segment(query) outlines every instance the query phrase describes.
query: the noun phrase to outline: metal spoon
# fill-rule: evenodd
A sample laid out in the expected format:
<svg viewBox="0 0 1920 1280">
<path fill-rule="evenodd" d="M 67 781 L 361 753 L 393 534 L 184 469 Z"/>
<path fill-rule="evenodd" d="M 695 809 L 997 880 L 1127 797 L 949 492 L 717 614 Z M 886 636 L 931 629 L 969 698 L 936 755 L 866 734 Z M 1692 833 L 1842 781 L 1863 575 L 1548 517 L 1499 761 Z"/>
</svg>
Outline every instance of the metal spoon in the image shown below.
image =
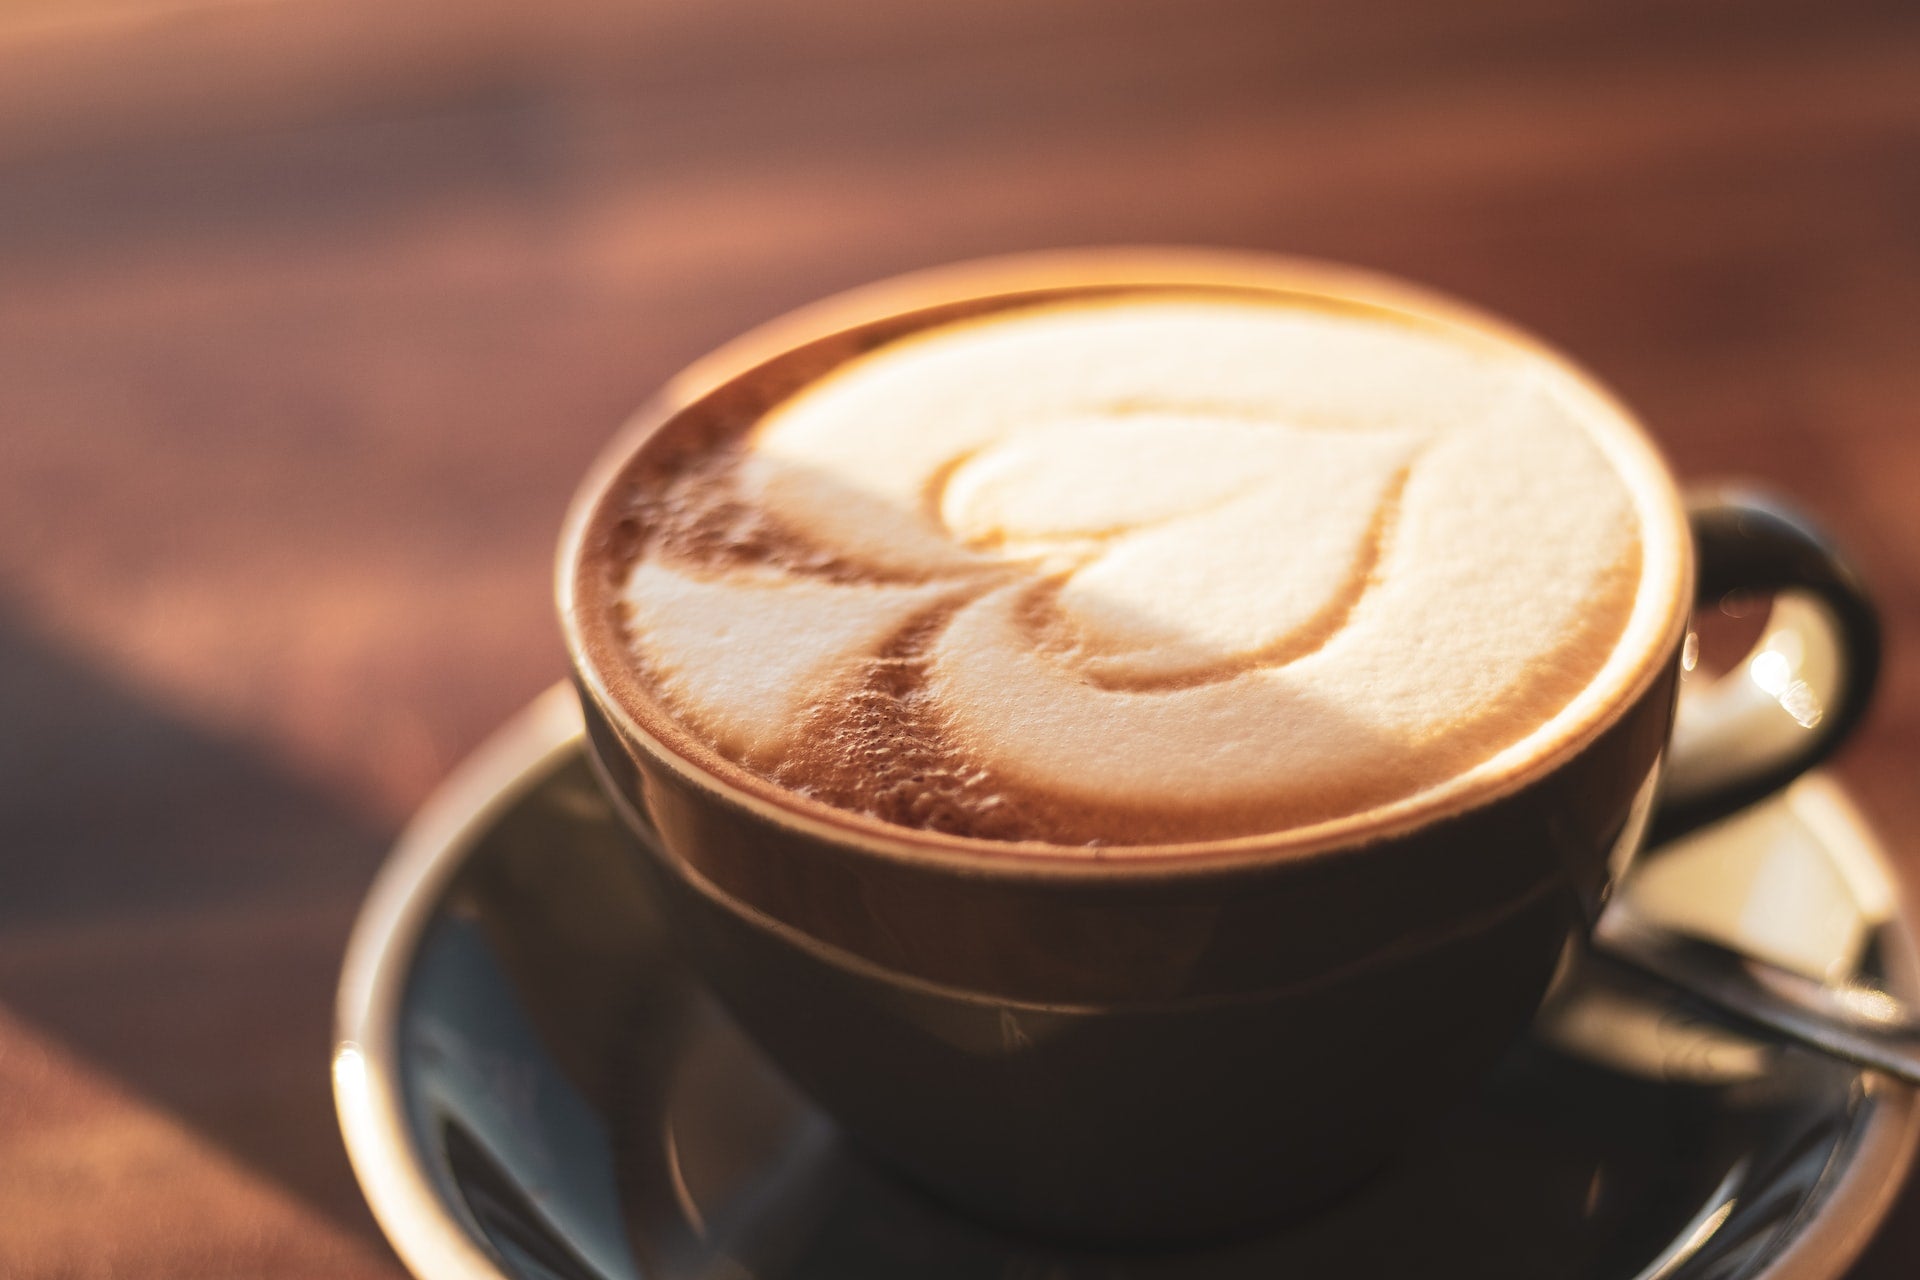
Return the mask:
<svg viewBox="0 0 1920 1280">
<path fill-rule="evenodd" d="M 1907 1004 L 1878 987 L 1860 983 L 1824 984 L 1706 940 L 1650 924 L 1625 902 L 1615 901 L 1602 916 L 1592 940 L 1597 956 L 1650 976 L 1735 1017 L 1827 1055 L 1888 1074 L 1907 1083 L 1920 1085 L 1920 1020 Z"/>
</svg>

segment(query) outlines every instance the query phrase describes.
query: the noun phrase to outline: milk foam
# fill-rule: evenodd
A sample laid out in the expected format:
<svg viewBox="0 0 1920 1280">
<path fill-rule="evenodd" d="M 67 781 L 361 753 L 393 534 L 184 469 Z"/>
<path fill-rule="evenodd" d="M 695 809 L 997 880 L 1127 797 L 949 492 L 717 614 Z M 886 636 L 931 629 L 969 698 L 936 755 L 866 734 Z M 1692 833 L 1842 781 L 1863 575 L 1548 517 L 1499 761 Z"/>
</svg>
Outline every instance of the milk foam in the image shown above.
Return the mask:
<svg viewBox="0 0 1920 1280">
<path fill-rule="evenodd" d="M 1632 612 L 1640 573 L 1640 530 L 1631 497 L 1554 368 L 1519 350 L 1365 316 L 1231 296 L 1142 294 L 1028 308 L 926 330 L 843 364 L 638 501 L 642 546 L 623 583 L 626 630 L 638 668 L 681 724 L 725 755 L 780 786 L 859 813 L 959 834 L 1065 843 L 1145 843 L 1251 834 L 1336 819 L 1427 790 L 1476 767 L 1548 722 L 1599 674 Z"/>
</svg>

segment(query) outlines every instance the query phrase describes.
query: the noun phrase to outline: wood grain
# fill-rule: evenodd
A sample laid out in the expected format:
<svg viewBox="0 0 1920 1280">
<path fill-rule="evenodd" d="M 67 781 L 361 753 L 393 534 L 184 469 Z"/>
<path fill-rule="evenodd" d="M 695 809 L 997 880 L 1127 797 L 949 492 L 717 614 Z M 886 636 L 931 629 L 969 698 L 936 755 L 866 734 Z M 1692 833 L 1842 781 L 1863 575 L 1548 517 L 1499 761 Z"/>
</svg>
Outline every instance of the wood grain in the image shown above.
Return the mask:
<svg viewBox="0 0 1920 1280">
<path fill-rule="evenodd" d="M 1840 771 L 1920 883 L 1920 515 L 1920 11 L 1904 3 L 1350 5 L 1329 0 L 839 3 L 370 0 L 16 0 L 0 17 L 0 1274 L 25 1277 L 399 1274 L 360 1203 L 334 1135 L 324 1073 L 331 982 L 357 898 L 402 819 L 460 753 L 561 670 L 547 602 L 550 548 L 570 486 L 621 415 L 688 358 L 791 305 L 896 270 L 983 253 L 1079 242 L 1202 242 L 1330 256 L 1409 275 L 1508 314 L 1578 355 L 1644 413 L 1684 477 L 1747 476 L 1803 498 L 1856 550 L 1885 601 L 1893 638 L 1885 697 Z M 1857 1274 L 1894 1280 L 1920 1265 L 1920 1196 L 1910 1191 Z"/>
</svg>

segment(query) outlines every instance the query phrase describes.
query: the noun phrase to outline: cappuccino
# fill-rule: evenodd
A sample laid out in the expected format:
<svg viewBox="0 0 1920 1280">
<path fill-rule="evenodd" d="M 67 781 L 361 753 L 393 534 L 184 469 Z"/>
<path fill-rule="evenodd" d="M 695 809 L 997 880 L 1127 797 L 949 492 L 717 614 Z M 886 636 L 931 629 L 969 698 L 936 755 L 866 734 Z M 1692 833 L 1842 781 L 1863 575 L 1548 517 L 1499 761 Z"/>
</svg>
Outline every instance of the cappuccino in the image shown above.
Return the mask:
<svg viewBox="0 0 1920 1280">
<path fill-rule="evenodd" d="M 1154 286 L 1022 296 L 873 324 L 778 357 L 681 410 L 643 443 L 606 501 L 581 596 L 621 637 L 635 716 L 676 750 L 780 801 L 947 836 L 1097 849 L 1210 841 L 1351 822 L 1470 784 L 1490 788 L 1554 751 L 1594 690 L 1665 633 L 1679 571 L 1671 548 L 1648 549 L 1642 503 L 1618 459 L 1632 424 L 1551 356 L 1481 331 L 1337 300 L 1225 287 Z"/>
</svg>

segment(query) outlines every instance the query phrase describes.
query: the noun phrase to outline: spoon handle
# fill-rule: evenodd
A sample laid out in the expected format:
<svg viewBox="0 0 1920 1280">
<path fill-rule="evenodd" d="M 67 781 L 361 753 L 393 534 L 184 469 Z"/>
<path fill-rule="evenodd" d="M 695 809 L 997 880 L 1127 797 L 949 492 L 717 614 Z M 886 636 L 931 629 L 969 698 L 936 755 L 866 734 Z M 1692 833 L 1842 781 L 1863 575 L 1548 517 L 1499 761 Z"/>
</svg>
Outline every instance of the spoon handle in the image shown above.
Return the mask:
<svg viewBox="0 0 1920 1280">
<path fill-rule="evenodd" d="M 1863 984 L 1830 985 L 1791 972 L 1710 941 L 1652 925 L 1617 901 L 1603 914 L 1593 936 L 1593 950 L 1601 956 L 1651 976 L 1736 1017 L 1828 1055 L 1889 1074 L 1909 1084 L 1920 1084 L 1920 1020 L 1906 1003 L 1876 987 Z"/>
</svg>

